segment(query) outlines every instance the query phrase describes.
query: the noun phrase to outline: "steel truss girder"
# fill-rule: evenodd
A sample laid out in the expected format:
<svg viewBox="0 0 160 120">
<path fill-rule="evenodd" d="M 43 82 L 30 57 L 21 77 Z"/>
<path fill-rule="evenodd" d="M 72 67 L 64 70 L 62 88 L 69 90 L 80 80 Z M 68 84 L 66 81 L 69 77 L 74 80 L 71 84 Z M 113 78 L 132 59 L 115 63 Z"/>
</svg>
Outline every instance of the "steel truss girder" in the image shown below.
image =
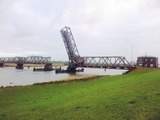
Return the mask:
<svg viewBox="0 0 160 120">
<path fill-rule="evenodd" d="M 12 63 L 27 64 L 44 64 L 51 63 L 51 57 L 44 57 L 38 56 L 34 57 L 36 56 L 32 56 L 30 57 L 1 57 L 0 59 L 0 63 Z"/>
<path fill-rule="evenodd" d="M 112 68 L 116 69 L 114 68 L 125 69 L 129 69 L 131 66 L 125 57 L 119 56 L 96 56 L 98 57 L 93 56 L 91 57 L 82 57 L 84 58 L 84 62 L 81 66 L 81 67 L 85 67 L 100 68 L 107 68 L 112 69 Z"/>
<path fill-rule="evenodd" d="M 70 28 L 69 27 L 65 27 L 61 30 L 60 30 L 64 43 L 68 56 L 70 61 L 76 63 L 77 63 L 77 58 L 79 58 L 80 57 L 76 44 Z"/>
<path fill-rule="evenodd" d="M 125 69 L 131 69 L 132 67 L 129 63 L 125 57 L 119 56 L 98 56 L 94 57 L 96 56 L 88 57 L 82 57 L 80 56 L 74 39 L 70 28 L 69 27 L 65 27 L 60 31 L 63 39 L 64 43 L 69 59 L 72 64 L 67 67 L 73 69 L 74 67 L 74 71 L 77 67 L 85 67 L 102 68 L 109 68 L 118 69 L 116 68 Z"/>
</svg>

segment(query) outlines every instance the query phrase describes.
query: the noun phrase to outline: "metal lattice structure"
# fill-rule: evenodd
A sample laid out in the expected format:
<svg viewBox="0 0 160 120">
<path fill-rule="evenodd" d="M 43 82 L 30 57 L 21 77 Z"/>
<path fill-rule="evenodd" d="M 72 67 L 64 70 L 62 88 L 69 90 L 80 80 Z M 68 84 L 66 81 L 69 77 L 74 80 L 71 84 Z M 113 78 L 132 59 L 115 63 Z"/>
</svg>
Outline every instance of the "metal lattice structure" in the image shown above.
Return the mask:
<svg viewBox="0 0 160 120">
<path fill-rule="evenodd" d="M 65 49 L 66 48 L 69 59 L 72 64 L 73 65 L 69 65 L 68 68 L 74 71 L 75 71 L 76 67 L 84 67 L 101 68 L 118 69 L 118 68 L 121 69 L 131 69 L 132 67 L 129 63 L 125 57 L 121 56 L 100 56 L 84 57 L 80 57 L 76 44 L 74 39 L 70 28 L 69 27 L 65 27 L 60 31 L 65 45 Z"/>
<path fill-rule="evenodd" d="M 28 57 L 1 57 L 0 59 L 0 63 L 13 63 L 28 64 L 44 64 L 51 63 L 51 57 L 47 57 L 37 56 L 30 56 Z"/>
<path fill-rule="evenodd" d="M 83 58 L 80 57 L 76 44 L 70 28 L 69 27 L 65 27 L 60 31 L 63 39 L 66 50 L 69 58 L 70 62 L 80 64 L 83 62 Z"/>
<path fill-rule="evenodd" d="M 82 57 L 84 58 L 84 62 L 82 66 L 82 67 L 86 67 L 101 68 L 116 69 L 129 69 L 130 65 L 126 58 L 121 56 L 98 56 L 96 57 Z"/>
</svg>

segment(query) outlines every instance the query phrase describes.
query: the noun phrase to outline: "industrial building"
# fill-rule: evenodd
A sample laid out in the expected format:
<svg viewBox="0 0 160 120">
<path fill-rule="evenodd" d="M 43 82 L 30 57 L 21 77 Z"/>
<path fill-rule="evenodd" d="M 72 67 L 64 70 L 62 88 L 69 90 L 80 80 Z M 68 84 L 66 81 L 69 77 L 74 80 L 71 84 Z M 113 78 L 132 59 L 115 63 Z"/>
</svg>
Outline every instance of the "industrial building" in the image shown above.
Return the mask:
<svg viewBox="0 0 160 120">
<path fill-rule="evenodd" d="M 137 66 L 142 67 L 156 68 L 158 67 L 158 58 L 156 57 L 143 56 L 141 57 L 137 57 Z"/>
</svg>

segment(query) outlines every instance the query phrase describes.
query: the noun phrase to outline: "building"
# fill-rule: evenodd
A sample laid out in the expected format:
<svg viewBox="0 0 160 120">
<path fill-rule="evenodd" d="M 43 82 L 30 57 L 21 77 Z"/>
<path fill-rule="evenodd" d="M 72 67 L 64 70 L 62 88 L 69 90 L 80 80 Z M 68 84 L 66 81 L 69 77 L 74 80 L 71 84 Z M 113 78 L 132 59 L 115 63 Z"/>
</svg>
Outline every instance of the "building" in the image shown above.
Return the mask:
<svg viewBox="0 0 160 120">
<path fill-rule="evenodd" d="M 158 67 L 158 58 L 156 57 L 151 57 L 146 56 L 142 57 L 138 57 L 137 60 L 137 66 L 143 67 L 156 68 Z"/>
</svg>

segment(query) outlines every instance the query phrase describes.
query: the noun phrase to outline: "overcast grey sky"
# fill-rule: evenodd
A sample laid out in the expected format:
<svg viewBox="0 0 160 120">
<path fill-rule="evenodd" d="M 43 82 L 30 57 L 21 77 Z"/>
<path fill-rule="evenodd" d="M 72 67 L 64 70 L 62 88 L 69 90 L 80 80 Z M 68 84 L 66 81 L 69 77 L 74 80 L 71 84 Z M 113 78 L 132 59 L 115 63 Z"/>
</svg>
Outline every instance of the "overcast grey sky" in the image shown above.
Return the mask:
<svg viewBox="0 0 160 120">
<path fill-rule="evenodd" d="M 0 57 L 7 56 L 27 56 L 34 55 L 51 56 L 53 60 L 68 60 L 68 58 L 61 35 L 60 30 L 65 26 L 69 26 L 71 29 L 77 45 L 79 52 L 81 56 L 124 56 L 130 61 L 132 58 L 132 49 L 133 51 L 133 58 L 135 61 L 137 56 L 144 56 L 145 54 L 149 56 L 155 56 L 160 57 L 160 0 L 78 0 L 11 0 L 0 0 Z"/>
</svg>

